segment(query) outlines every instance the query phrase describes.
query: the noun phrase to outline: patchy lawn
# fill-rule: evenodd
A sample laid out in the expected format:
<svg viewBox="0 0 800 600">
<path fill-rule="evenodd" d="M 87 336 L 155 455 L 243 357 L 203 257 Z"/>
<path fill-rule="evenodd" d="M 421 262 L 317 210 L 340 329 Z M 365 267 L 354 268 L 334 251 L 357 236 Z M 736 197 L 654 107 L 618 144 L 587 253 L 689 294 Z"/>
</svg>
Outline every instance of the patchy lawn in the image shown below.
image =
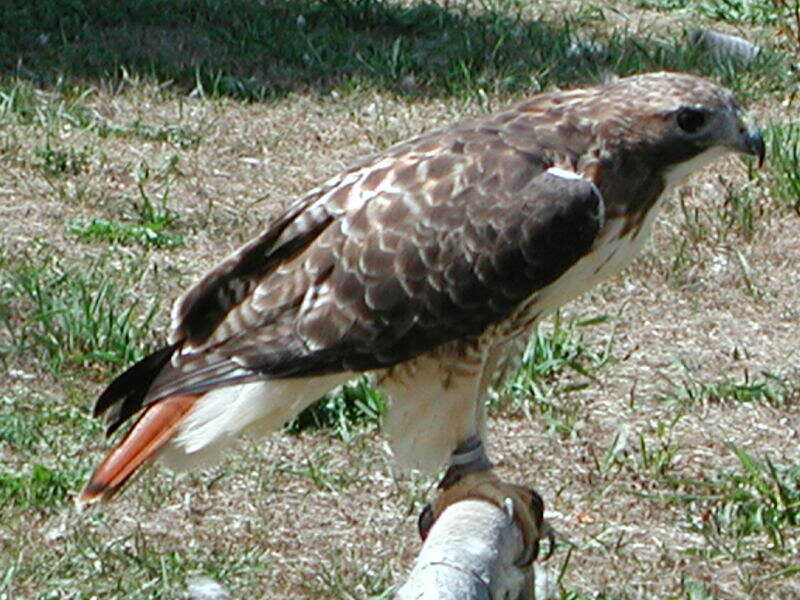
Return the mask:
<svg viewBox="0 0 800 600">
<path fill-rule="evenodd" d="M 277 435 L 243 442 L 220 466 L 180 475 L 149 469 L 112 504 L 85 514 L 76 514 L 71 499 L 106 446 L 100 424 L 90 419 L 91 405 L 107 378 L 161 340 L 171 300 L 201 272 L 253 234 L 297 195 L 357 158 L 427 129 L 491 110 L 537 90 L 596 82 L 608 76 L 665 68 L 701 73 L 735 89 L 768 135 L 768 162 L 762 170 L 731 157 L 676 191 L 643 256 L 621 276 L 567 307 L 533 336 L 524 365 L 492 398 L 491 445 L 504 476 L 536 485 L 561 536 L 555 555 L 542 567 L 558 577 L 557 599 L 693 599 L 800 598 L 800 327 L 800 120 L 796 105 L 800 43 L 797 0 L 479 1 L 307 0 L 135 0 L 120 2 L 36 0 L 0 4 L 0 367 L 6 384 L 0 394 L 0 599 L 183 598 L 195 577 L 211 577 L 236 598 L 385 598 L 403 577 L 419 548 L 415 518 L 435 481 L 396 470 L 377 429 L 385 400 L 364 382 L 355 382 Z M 763 48 L 754 64 L 722 63 L 690 43 L 695 27 L 744 36 Z"/>
</svg>

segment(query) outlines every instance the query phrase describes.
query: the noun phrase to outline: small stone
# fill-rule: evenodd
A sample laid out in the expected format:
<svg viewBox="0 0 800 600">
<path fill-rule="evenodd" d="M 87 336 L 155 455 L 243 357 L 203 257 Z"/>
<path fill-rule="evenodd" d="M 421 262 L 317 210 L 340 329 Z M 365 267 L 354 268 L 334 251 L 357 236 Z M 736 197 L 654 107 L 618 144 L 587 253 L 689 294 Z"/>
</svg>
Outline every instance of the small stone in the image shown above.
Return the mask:
<svg viewBox="0 0 800 600">
<path fill-rule="evenodd" d="M 698 29 L 689 34 L 689 41 L 704 50 L 713 58 L 717 60 L 730 60 L 747 63 L 756 59 L 760 53 L 760 48 L 740 37 L 723 34 L 704 29 Z"/>
<path fill-rule="evenodd" d="M 415 89 L 417 86 L 416 77 L 412 74 L 411 74 L 404 77 L 401 82 L 401 86 L 404 90 L 409 91 Z"/>
<path fill-rule="evenodd" d="M 376 102 L 373 102 L 368 105 L 362 110 L 362 114 L 365 116 L 371 117 L 376 115 L 378 111 L 378 106 Z"/>
<path fill-rule="evenodd" d="M 189 598 L 193 600 L 226 600 L 230 598 L 230 594 L 226 588 L 211 578 L 206 576 L 198 576 L 187 580 L 187 589 Z"/>
</svg>

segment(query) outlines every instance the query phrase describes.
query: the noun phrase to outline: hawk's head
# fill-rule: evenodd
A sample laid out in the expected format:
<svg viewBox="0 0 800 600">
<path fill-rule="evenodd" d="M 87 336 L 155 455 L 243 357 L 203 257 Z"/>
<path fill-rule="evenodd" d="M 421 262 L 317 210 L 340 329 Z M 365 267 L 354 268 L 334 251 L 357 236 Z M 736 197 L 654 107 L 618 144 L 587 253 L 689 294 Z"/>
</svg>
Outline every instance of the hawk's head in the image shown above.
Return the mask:
<svg viewBox="0 0 800 600">
<path fill-rule="evenodd" d="M 633 150 L 647 153 L 650 160 L 661 164 L 676 182 L 680 175 L 684 176 L 724 153 L 734 151 L 757 156 L 760 164 L 764 160 L 765 144 L 759 131 L 751 123 L 730 92 L 706 79 L 683 73 L 656 72 L 615 80 L 597 89 L 597 103 L 593 111 L 601 136 L 621 142 Z"/>
<path fill-rule="evenodd" d="M 560 105 L 576 130 L 590 129 L 589 139 L 594 140 L 593 147 L 580 158 L 579 170 L 591 174 L 607 199 L 616 204 L 625 206 L 625 213 L 650 205 L 647 200 L 678 184 L 687 176 L 722 155 L 732 151 L 757 156 L 760 165 L 765 155 L 765 145 L 759 130 L 753 126 L 730 92 L 706 79 L 684 73 L 656 72 L 613 80 L 595 88 L 563 93 Z"/>
</svg>

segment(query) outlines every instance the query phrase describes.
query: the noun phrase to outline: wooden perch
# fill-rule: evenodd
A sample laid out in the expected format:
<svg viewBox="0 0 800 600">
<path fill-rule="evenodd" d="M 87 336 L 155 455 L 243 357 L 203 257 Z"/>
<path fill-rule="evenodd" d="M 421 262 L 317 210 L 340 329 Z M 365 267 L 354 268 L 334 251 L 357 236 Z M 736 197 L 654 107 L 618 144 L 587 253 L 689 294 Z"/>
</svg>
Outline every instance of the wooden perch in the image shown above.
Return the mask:
<svg viewBox="0 0 800 600">
<path fill-rule="evenodd" d="M 456 503 L 447 508 L 433 525 L 406 582 L 397 592 L 395 600 L 513 600 L 531 598 L 533 582 L 531 566 L 520 568 L 514 564 L 523 551 L 522 533 L 511 517 L 512 509 L 510 501 L 507 512 L 486 501 L 468 499 Z"/>
</svg>

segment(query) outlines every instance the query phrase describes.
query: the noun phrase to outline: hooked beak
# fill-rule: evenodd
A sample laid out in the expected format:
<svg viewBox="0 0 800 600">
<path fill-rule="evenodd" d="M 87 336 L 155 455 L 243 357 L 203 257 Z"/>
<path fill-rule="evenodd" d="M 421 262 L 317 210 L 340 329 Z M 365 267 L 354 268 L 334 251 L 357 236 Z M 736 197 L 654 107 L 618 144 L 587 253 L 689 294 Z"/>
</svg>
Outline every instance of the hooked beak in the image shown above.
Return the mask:
<svg viewBox="0 0 800 600">
<path fill-rule="evenodd" d="M 766 146 L 760 130 L 747 119 L 743 119 L 740 123 L 739 131 L 734 145 L 734 149 L 740 152 L 755 156 L 758 160 L 758 168 L 762 167 L 765 159 L 766 151 Z"/>
<path fill-rule="evenodd" d="M 765 143 L 761 133 L 756 127 L 750 127 L 745 135 L 744 140 L 745 151 L 757 157 L 758 159 L 758 167 L 761 168 L 765 160 L 766 150 Z"/>
</svg>

